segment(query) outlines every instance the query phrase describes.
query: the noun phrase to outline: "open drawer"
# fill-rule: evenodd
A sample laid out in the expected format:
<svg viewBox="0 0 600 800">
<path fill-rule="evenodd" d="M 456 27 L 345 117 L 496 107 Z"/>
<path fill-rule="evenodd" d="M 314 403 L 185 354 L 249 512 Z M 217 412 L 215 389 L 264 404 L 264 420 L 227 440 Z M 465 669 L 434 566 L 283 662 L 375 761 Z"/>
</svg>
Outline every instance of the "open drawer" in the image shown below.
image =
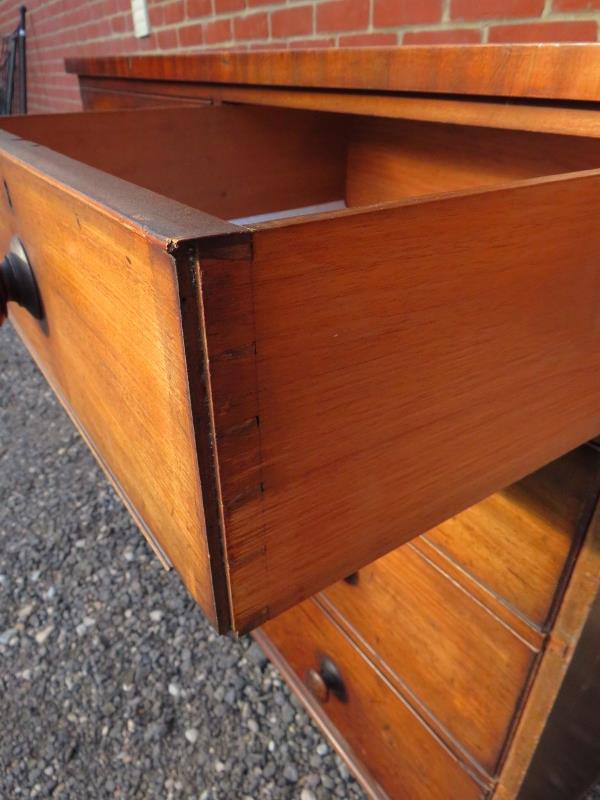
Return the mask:
<svg viewBox="0 0 600 800">
<path fill-rule="evenodd" d="M 0 134 L 0 231 L 5 252 L 17 236 L 27 252 L 43 304 L 43 320 L 9 301 L 11 320 L 143 529 L 219 629 L 247 630 L 600 433 L 600 139 L 486 129 L 252 106 L 205 106 L 3 119 Z"/>
</svg>

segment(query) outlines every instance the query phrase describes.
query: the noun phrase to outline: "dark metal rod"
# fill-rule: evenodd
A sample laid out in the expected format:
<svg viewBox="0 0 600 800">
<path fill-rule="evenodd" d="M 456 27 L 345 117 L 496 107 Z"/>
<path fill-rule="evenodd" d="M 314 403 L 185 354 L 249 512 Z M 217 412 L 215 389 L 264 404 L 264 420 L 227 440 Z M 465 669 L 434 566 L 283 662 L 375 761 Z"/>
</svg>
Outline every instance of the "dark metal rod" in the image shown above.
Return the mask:
<svg viewBox="0 0 600 800">
<path fill-rule="evenodd" d="M 13 89 L 15 65 L 16 49 L 15 35 L 13 34 L 9 40 L 8 72 L 7 81 L 6 106 L 6 114 L 10 115 L 12 111 Z"/>
<path fill-rule="evenodd" d="M 20 22 L 18 30 L 19 67 L 21 72 L 20 81 L 20 113 L 27 114 L 27 78 L 26 55 L 26 8 L 23 4 L 20 8 Z"/>
</svg>

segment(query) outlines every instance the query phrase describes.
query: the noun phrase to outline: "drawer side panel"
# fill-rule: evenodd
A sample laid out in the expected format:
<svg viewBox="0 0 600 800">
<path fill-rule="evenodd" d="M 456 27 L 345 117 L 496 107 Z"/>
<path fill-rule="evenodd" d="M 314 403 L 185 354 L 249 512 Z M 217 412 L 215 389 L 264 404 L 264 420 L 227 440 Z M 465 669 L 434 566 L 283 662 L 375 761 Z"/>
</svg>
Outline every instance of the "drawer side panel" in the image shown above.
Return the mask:
<svg viewBox="0 0 600 800">
<path fill-rule="evenodd" d="M 264 604 L 273 615 L 590 439 L 600 430 L 600 232 L 594 211 L 600 206 L 600 174 L 596 171 L 533 181 L 493 191 L 446 197 L 315 221 L 271 225 L 254 231 L 253 285 L 256 328 L 257 380 L 263 468 L 263 505 L 268 571 Z"/>
</svg>

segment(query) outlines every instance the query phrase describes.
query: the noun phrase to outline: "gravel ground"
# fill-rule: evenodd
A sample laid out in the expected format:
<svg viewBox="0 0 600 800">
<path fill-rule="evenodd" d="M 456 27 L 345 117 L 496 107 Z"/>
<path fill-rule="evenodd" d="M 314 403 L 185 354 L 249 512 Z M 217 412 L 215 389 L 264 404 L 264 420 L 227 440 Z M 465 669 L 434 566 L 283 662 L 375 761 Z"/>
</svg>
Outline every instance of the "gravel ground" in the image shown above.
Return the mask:
<svg viewBox="0 0 600 800">
<path fill-rule="evenodd" d="M 8 324 L 0 332 L 0 800 L 26 797 L 95 800 L 118 798 L 220 800 L 363 798 L 361 790 L 249 637 L 237 641 L 215 635 L 173 572 L 166 573 L 153 555 Z"/>
</svg>

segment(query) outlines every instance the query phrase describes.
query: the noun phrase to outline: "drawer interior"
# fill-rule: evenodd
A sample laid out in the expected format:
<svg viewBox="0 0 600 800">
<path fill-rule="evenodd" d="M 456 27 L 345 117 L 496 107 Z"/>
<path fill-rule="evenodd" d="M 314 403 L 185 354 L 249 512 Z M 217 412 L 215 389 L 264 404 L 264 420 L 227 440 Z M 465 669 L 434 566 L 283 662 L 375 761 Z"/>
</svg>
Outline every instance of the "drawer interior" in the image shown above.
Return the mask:
<svg viewBox="0 0 600 800">
<path fill-rule="evenodd" d="M 215 216 L 242 224 L 260 225 L 273 219 L 336 212 L 431 195 L 499 185 L 509 182 L 600 167 L 600 139 L 392 119 L 383 119 L 324 112 L 242 105 L 201 106 L 32 116 L 2 120 L 1 126 L 10 132 Z"/>
</svg>

